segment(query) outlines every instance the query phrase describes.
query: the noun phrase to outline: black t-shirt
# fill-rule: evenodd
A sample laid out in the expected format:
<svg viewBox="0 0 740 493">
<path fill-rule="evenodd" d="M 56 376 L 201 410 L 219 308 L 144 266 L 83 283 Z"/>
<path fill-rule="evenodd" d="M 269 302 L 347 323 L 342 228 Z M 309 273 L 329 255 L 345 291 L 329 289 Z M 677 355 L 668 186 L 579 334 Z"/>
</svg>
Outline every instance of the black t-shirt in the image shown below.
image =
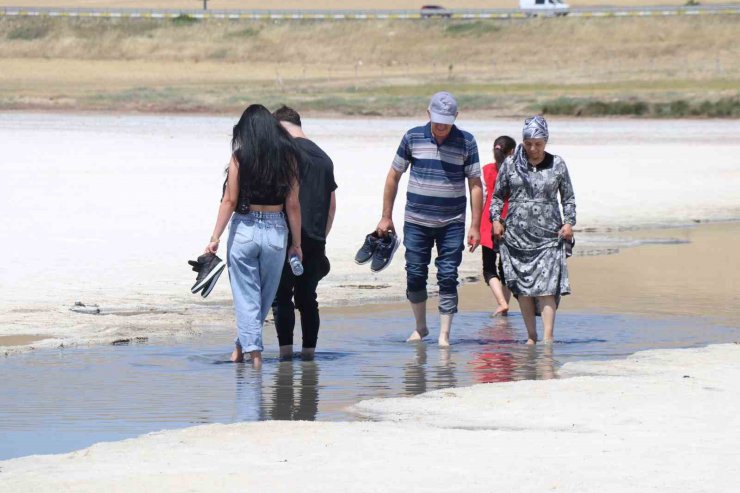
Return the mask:
<svg viewBox="0 0 740 493">
<path fill-rule="evenodd" d="M 332 192 L 337 188 L 334 178 L 334 169 L 332 160 L 320 147 L 310 140 L 303 138 L 296 138 L 296 142 L 301 151 L 301 158 L 299 163 L 300 183 L 300 191 L 299 198 L 301 207 L 302 225 L 303 234 L 318 241 L 326 241 L 326 228 Z"/>
</svg>

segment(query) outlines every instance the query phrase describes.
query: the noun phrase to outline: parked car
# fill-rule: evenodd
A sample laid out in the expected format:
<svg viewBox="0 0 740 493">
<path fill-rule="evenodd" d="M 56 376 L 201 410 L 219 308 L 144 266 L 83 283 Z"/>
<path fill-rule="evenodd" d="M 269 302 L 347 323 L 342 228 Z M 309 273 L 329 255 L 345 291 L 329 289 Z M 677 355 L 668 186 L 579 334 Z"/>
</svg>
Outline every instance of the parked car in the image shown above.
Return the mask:
<svg viewBox="0 0 740 493">
<path fill-rule="evenodd" d="M 435 17 L 448 18 L 452 18 L 452 13 L 442 6 L 438 5 L 423 5 L 420 10 L 422 18 L 430 18 Z"/>
<path fill-rule="evenodd" d="M 545 16 L 564 16 L 568 14 L 570 8 L 569 4 L 565 3 L 560 0 L 520 0 L 520 9 L 524 11 L 527 15 L 534 16 L 540 15 Z"/>
</svg>

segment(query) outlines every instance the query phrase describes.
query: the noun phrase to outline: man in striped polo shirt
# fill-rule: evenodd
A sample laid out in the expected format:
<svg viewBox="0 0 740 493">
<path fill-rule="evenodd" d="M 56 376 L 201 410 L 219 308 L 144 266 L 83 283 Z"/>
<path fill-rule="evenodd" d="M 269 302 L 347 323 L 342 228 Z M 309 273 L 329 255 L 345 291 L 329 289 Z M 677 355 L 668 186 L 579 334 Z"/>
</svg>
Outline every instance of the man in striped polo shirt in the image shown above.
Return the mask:
<svg viewBox="0 0 740 493">
<path fill-rule="evenodd" d="M 461 130 L 453 125 L 458 113 L 456 100 L 448 92 L 439 92 L 433 96 L 427 111 L 430 120 L 426 125 L 413 128 L 405 134 L 397 151 L 385 183 L 382 218 L 377 227 L 377 235 L 384 236 L 395 230 L 392 218 L 393 207 L 401 176 L 410 167 L 403 231 L 407 277 L 407 296 L 415 316 L 416 328 L 407 341 L 419 341 L 429 334 L 426 322 L 427 278 L 432 249 L 436 242 L 437 256 L 435 261 L 439 291 L 440 331 L 438 344 L 443 347 L 449 346 L 449 335 L 453 316 L 457 311 L 458 300 L 457 287 L 458 268 L 461 262 L 465 236 L 466 195 L 465 184 L 466 178 L 470 193 L 472 220 L 467 239 L 470 251 L 474 251 L 480 243 L 479 229 L 483 204 L 480 166 L 476 141 L 470 133 Z"/>
</svg>

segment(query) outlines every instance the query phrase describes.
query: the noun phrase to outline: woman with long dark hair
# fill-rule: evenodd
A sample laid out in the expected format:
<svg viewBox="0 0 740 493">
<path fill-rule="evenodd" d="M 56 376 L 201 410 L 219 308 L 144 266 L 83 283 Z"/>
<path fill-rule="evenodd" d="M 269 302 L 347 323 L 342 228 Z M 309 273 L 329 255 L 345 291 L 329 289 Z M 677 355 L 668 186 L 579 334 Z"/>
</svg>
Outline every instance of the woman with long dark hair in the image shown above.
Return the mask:
<svg viewBox="0 0 740 493">
<path fill-rule="evenodd" d="M 506 285 L 517 298 L 528 333 L 528 344 L 535 344 L 538 339 L 536 329 L 536 302 L 541 307 L 545 343 L 553 343 L 555 317 L 560 297 L 571 292 L 566 261 L 566 243 L 573 242 L 573 227 L 576 223 L 576 201 L 567 166 L 562 158 L 544 151 L 550 134 L 547 123 L 541 115 L 526 119 L 523 131 L 523 142 L 516 149 L 513 155 L 505 160 L 498 174 L 490 208 L 494 239 L 499 243 L 500 252 Z M 502 218 L 504 203 L 509 198 L 509 209 L 504 224 Z"/>
<path fill-rule="evenodd" d="M 245 353 L 250 353 L 252 363 L 258 369 L 262 363 L 262 327 L 278 288 L 286 252 L 289 226 L 293 243 L 288 251 L 290 256 L 297 255 L 302 261 L 298 171 L 297 165 L 299 153 L 288 133 L 264 106 L 255 104 L 247 108 L 233 129 L 232 150 L 224 192 L 212 237 L 206 248 L 207 252 L 216 253 L 222 233 L 230 220 L 227 260 L 236 316 L 237 336 L 231 361 L 243 362 Z"/>
</svg>

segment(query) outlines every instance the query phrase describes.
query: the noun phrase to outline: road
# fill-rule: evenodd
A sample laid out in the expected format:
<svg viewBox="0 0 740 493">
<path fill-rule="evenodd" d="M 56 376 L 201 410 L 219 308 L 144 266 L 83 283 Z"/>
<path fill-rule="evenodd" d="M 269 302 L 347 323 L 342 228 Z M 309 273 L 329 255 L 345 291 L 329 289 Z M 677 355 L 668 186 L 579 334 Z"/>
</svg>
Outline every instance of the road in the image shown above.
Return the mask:
<svg viewBox="0 0 740 493">
<path fill-rule="evenodd" d="M 310 19 L 321 20 L 351 20 L 396 19 L 423 20 L 420 10 L 210 10 L 142 9 L 62 8 L 0 7 L 0 16 L 92 17 L 103 18 L 141 18 L 168 19 L 186 15 L 198 19 L 234 19 L 263 20 L 267 19 L 296 20 Z M 701 15 L 731 15 L 740 14 L 740 3 L 723 5 L 632 7 L 609 7 L 571 8 L 568 12 L 568 17 L 621 17 L 644 16 Z M 468 10 L 459 9 L 445 11 L 451 19 L 519 19 L 531 15 L 520 9 L 484 9 Z"/>
</svg>

